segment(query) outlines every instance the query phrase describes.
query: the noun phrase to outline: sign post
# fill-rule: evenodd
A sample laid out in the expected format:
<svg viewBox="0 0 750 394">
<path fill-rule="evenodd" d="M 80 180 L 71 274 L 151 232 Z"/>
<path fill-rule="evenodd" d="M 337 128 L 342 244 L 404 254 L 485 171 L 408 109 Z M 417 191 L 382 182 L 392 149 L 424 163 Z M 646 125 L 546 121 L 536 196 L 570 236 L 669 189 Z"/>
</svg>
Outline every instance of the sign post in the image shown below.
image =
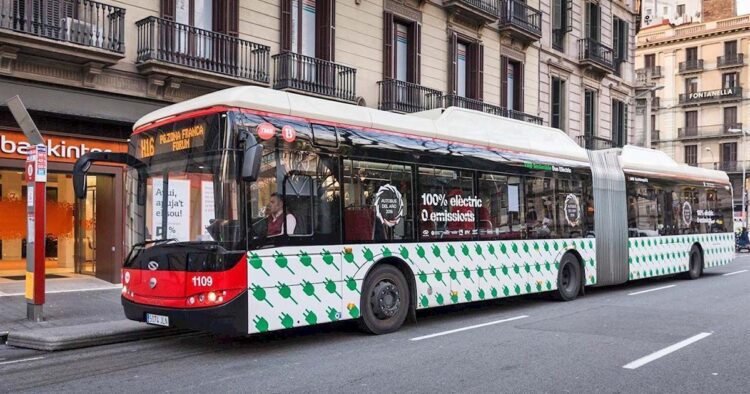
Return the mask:
<svg viewBox="0 0 750 394">
<path fill-rule="evenodd" d="M 47 161 L 47 148 L 39 132 L 25 107 L 18 96 L 13 96 L 6 104 L 32 146 L 30 148 L 27 156 L 24 175 L 27 186 L 27 252 L 25 294 L 27 306 L 27 320 L 39 322 L 43 321 L 43 306 L 45 299 L 45 260 L 46 244 L 45 240 Z"/>
</svg>

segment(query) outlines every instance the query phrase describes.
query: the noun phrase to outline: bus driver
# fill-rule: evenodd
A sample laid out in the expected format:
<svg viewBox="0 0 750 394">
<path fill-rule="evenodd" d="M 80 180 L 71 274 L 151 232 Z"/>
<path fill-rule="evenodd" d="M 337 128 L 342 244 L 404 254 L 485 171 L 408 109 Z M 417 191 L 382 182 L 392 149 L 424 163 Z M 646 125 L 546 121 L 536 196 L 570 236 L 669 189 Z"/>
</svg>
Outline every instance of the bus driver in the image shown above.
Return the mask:
<svg viewBox="0 0 750 394">
<path fill-rule="evenodd" d="M 268 222 L 267 233 L 269 237 L 282 235 L 283 232 L 281 215 L 283 215 L 284 207 L 283 199 L 276 193 L 271 194 L 268 206 Z M 296 219 L 293 214 L 287 212 L 286 219 L 286 234 L 293 234 L 296 226 Z"/>
</svg>

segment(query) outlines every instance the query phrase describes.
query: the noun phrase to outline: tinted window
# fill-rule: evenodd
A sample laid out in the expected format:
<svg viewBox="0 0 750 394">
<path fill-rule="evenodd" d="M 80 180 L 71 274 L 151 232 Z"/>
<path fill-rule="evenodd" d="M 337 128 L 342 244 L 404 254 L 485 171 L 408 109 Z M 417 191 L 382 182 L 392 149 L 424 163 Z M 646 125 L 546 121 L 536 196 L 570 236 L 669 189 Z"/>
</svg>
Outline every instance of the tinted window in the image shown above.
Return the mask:
<svg viewBox="0 0 750 394">
<path fill-rule="evenodd" d="M 479 197 L 482 202 L 481 207 L 477 208 L 478 214 L 478 233 L 480 239 L 517 239 L 522 237 L 523 203 L 521 197 L 521 185 L 519 177 L 494 174 L 481 174 L 478 179 L 478 187 Z"/>
</svg>

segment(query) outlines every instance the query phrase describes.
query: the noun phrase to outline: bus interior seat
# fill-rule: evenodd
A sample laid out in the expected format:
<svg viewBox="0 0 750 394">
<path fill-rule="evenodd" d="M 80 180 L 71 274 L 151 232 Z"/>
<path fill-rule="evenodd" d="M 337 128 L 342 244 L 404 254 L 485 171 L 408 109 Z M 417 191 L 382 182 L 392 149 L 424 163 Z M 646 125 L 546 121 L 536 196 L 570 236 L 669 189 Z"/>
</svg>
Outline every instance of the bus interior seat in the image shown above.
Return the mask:
<svg viewBox="0 0 750 394">
<path fill-rule="evenodd" d="M 373 210 L 366 208 L 347 208 L 345 211 L 345 221 L 346 225 L 345 238 L 345 242 L 360 241 L 366 241 L 373 240 L 374 232 L 373 233 L 375 219 Z"/>
</svg>

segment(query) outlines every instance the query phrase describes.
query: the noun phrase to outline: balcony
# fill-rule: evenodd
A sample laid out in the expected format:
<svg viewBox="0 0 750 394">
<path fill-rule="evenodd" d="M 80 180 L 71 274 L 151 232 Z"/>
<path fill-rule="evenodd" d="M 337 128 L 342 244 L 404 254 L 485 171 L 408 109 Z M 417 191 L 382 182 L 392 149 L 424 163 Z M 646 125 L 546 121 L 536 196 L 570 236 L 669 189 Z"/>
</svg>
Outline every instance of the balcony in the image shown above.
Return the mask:
<svg viewBox="0 0 750 394">
<path fill-rule="evenodd" d="M 640 87 L 651 87 L 656 85 L 654 80 L 662 77 L 661 66 L 656 66 L 649 68 L 644 68 L 635 70 L 636 78 L 636 84 Z"/>
<path fill-rule="evenodd" d="M 512 38 L 516 39 L 528 45 L 538 40 L 542 37 L 542 16 L 541 12 L 528 6 L 522 2 L 517 0 L 502 0 L 499 24 L 500 32 L 509 34 Z"/>
<path fill-rule="evenodd" d="M 737 132 L 731 132 L 730 129 L 742 129 L 742 123 L 727 123 L 729 124 L 711 125 L 692 127 L 684 127 L 678 128 L 678 139 L 682 140 L 705 139 L 733 138 L 737 138 L 741 137 L 741 133 Z"/>
<path fill-rule="evenodd" d="M 578 144 L 582 147 L 589 150 L 595 150 L 608 149 L 613 147 L 613 142 L 611 139 L 595 136 L 578 135 L 577 140 Z"/>
<path fill-rule="evenodd" d="M 489 104 L 479 100 L 464 97 L 454 94 L 450 94 L 448 95 L 444 95 L 441 99 L 441 106 L 446 108 L 452 106 L 474 110 L 523 121 L 535 124 L 542 125 L 544 120 L 540 117 L 524 113 L 519 111 L 507 109 L 502 107 Z"/>
<path fill-rule="evenodd" d="M 744 64 L 744 54 L 740 53 L 734 55 L 726 56 L 717 56 L 717 68 L 724 69 L 722 68 L 742 67 Z"/>
<path fill-rule="evenodd" d="M 398 80 L 391 79 L 378 82 L 379 88 L 379 94 L 378 107 L 380 110 L 391 111 L 401 113 L 410 113 L 439 108 L 442 92 L 434 89 L 427 88 L 417 84 Z"/>
<path fill-rule="evenodd" d="M 579 45 L 579 60 L 582 66 L 589 67 L 601 74 L 606 74 L 614 72 L 613 52 L 611 48 L 607 47 L 595 40 L 588 38 L 578 39 Z"/>
<path fill-rule="evenodd" d="M 496 22 L 498 19 L 501 0 L 446 0 L 442 3 L 448 12 L 463 19 L 466 19 L 477 22 L 480 24 L 490 24 Z"/>
<path fill-rule="evenodd" d="M 209 86 L 224 87 L 250 83 L 267 85 L 269 80 L 269 47 L 224 34 L 198 28 L 155 17 L 149 17 L 137 22 L 137 65 L 140 72 L 145 75 L 160 74 L 181 78 Z"/>
<path fill-rule="evenodd" d="M 125 9 L 88 0 L 48 0 L 43 2 L 31 0 L 0 0 L 0 47 L 13 48 L 14 53 L 18 51 L 79 64 L 96 63 L 111 65 L 124 58 L 125 45 L 124 36 Z"/>
<path fill-rule="evenodd" d="M 703 91 L 679 94 L 679 104 L 684 106 L 697 105 L 709 103 L 717 103 L 740 100 L 742 99 L 742 87 L 728 87 L 730 88 L 719 89 L 707 91 Z"/>
<path fill-rule="evenodd" d="M 291 52 L 285 52 L 273 56 L 274 68 L 273 89 L 285 90 L 352 103 L 357 100 L 356 91 L 356 69 L 328 61 L 298 54 Z"/>
<path fill-rule="evenodd" d="M 741 161 L 719 161 L 717 162 L 700 163 L 700 167 L 710 169 L 724 171 L 730 173 L 742 173 L 743 165 L 748 166 L 745 168 L 750 169 L 750 163 L 745 162 Z"/>
<path fill-rule="evenodd" d="M 679 73 L 683 74 L 699 72 L 703 71 L 703 59 L 694 59 L 683 62 L 680 62 L 678 67 Z"/>
</svg>

